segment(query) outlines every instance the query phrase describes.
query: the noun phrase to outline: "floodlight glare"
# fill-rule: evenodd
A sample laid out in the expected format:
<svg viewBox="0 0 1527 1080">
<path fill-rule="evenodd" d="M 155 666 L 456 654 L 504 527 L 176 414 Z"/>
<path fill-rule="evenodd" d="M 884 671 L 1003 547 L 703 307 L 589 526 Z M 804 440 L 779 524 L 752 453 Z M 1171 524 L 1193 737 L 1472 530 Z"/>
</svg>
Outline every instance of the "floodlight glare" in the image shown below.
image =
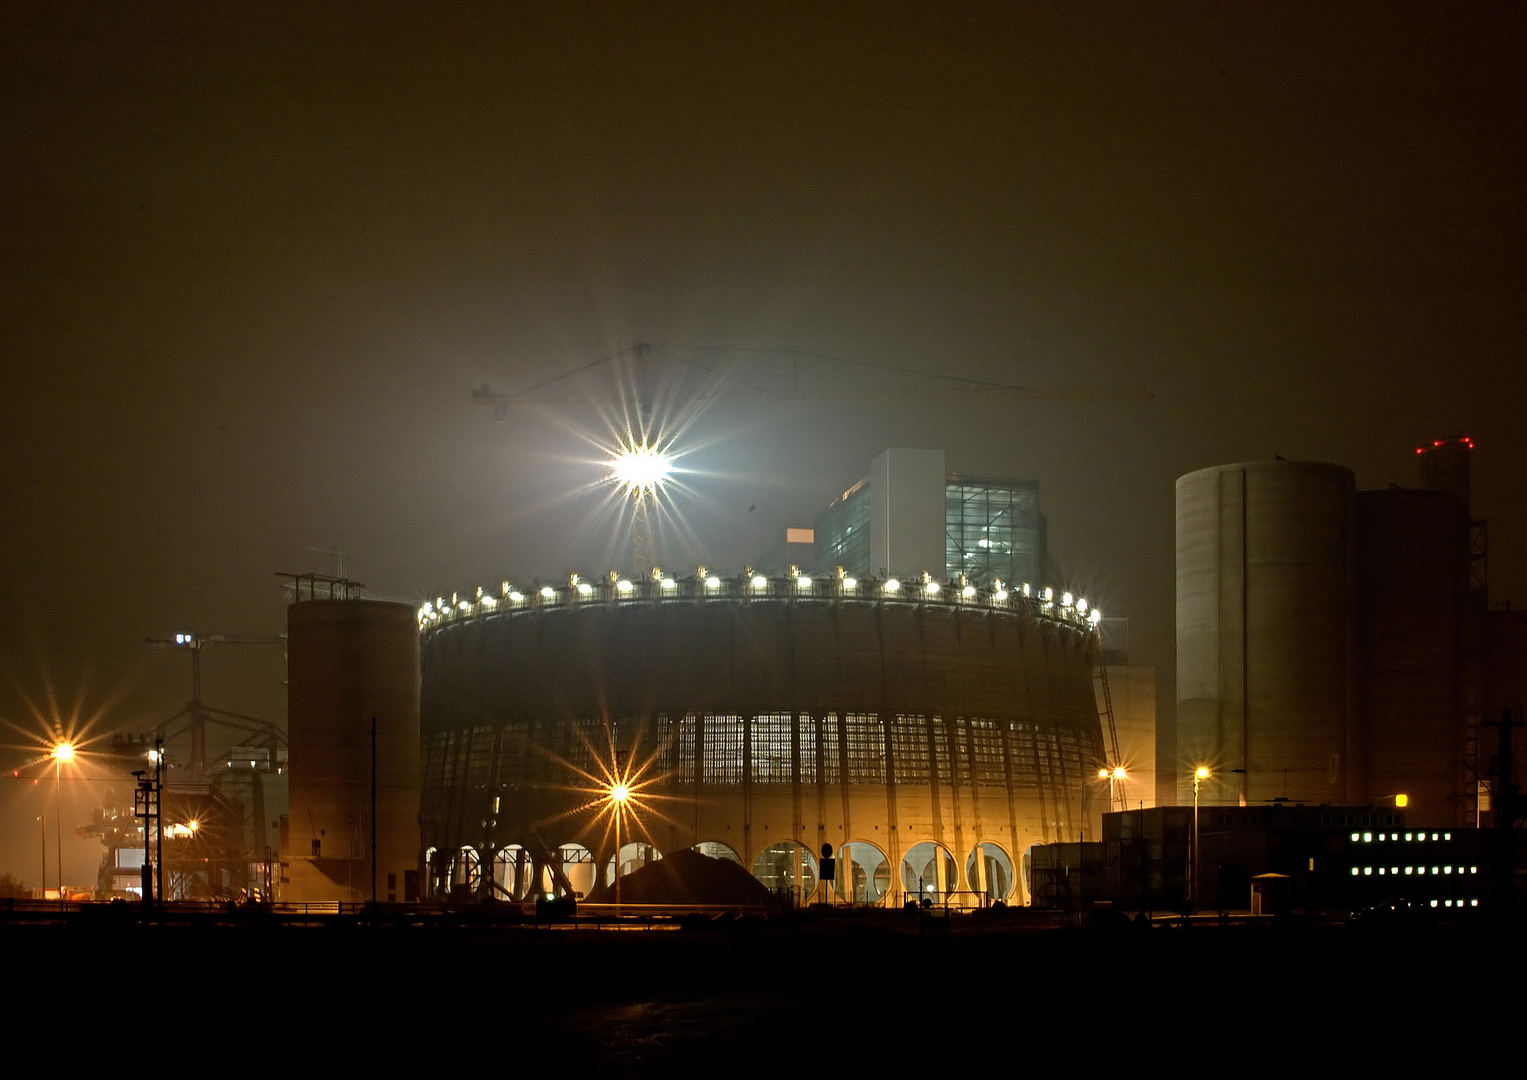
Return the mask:
<svg viewBox="0 0 1527 1080">
<path fill-rule="evenodd" d="M 655 447 L 643 443 L 626 445 L 610 461 L 612 479 L 631 493 L 639 495 L 649 494 L 661 487 L 671 474 L 672 462 L 669 456 Z"/>
</svg>

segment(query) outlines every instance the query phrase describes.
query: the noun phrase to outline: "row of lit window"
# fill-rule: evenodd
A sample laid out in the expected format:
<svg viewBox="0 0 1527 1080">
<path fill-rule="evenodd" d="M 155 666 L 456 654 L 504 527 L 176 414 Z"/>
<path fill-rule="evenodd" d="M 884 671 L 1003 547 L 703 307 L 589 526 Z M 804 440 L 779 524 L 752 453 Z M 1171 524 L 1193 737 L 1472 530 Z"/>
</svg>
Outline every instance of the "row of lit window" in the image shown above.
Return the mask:
<svg viewBox="0 0 1527 1080">
<path fill-rule="evenodd" d="M 1387 835 L 1383 832 L 1375 833 L 1368 832 L 1360 833 L 1354 832 L 1349 835 L 1352 842 L 1382 842 L 1386 840 L 1400 841 L 1401 837 L 1399 833 L 1391 833 Z M 1428 840 L 1428 834 L 1423 831 L 1415 833 L 1408 832 L 1404 834 L 1404 841 L 1424 841 Z M 1451 840 L 1451 832 L 1433 832 L 1429 835 L 1431 840 Z"/>
<path fill-rule="evenodd" d="M 454 593 L 448 602 L 442 597 L 425 603 L 417 613 L 422 627 L 449 617 L 467 615 L 475 611 L 492 611 L 501 606 L 513 608 L 526 607 L 535 600 L 504 581 L 500 597 L 478 588 L 475 599 L 462 599 Z M 1045 612 L 1073 621 L 1096 624 L 1103 618 L 1099 609 L 1089 609 L 1088 601 L 1065 592 L 1057 602 L 1052 588 L 1037 589 L 1024 582 L 1013 593 L 1038 601 Z M 782 590 L 771 589 L 771 579 L 762 575 L 735 579 L 741 592 L 765 595 L 794 588 L 798 593 L 812 594 L 815 581 L 804 574 L 781 580 Z M 946 587 L 925 574 L 922 580 L 905 584 L 893 577 L 878 583 L 878 591 L 884 596 L 917 595 L 932 598 L 944 594 Z M 658 576 L 648 586 L 648 596 L 679 597 L 681 584 L 672 576 Z M 726 582 L 714 575 L 697 578 L 691 587 L 694 595 L 726 595 Z M 561 597 L 593 599 L 596 586 L 573 574 Z M 610 582 L 614 597 L 635 599 L 638 585 L 627 578 Z M 948 592 L 967 602 L 977 599 L 979 589 L 974 584 L 948 585 Z M 987 598 L 996 603 L 1007 602 L 1010 594 L 1001 581 L 994 581 Z M 858 595 L 859 582 L 853 577 L 834 578 L 844 595 Z M 547 584 L 538 590 L 540 603 L 553 603 L 559 599 L 559 590 Z"/>
<path fill-rule="evenodd" d="M 1451 864 L 1440 868 L 1436 866 L 1431 867 L 1430 873 L 1434 875 L 1455 873 L 1455 868 Z M 1403 872 L 1406 876 L 1413 873 L 1424 876 L 1428 871 L 1424 865 L 1419 867 L 1407 866 L 1403 868 Z M 1459 865 L 1456 869 L 1457 874 L 1477 874 L 1477 866 L 1472 866 L 1467 869 Z M 1387 867 L 1387 873 L 1398 877 L 1401 873 L 1401 867 Z M 1373 867 L 1369 866 L 1361 868 L 1361 873 L 1365 876 L 1372 875 L 1374 871 Z M 1384 876 L 1386 872 L 1386 867 L 1378 867 L 1378 876 Z M 1359 867 L 1353 866 L 1350 873 L 1356 877 L 1359 873 Z"/>
</svg>

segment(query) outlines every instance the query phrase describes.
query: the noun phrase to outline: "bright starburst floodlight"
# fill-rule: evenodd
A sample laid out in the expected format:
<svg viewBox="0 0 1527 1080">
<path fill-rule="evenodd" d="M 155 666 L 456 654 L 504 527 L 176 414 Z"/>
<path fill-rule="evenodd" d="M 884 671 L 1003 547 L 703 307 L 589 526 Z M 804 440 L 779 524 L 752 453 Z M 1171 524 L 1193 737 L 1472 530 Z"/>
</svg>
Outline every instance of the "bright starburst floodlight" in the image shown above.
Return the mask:
<svg viewBox="0 0 1527 1080">
<path fill-rule="evenodd" d="M 67 762 L 72 760 L 75 755 L 75 748 L 70 742 L 61 742 L 54 747 L 52 753 L 61 762 Z"/>
<path fill-rule="evenodd" d="M 644 442 L 639 444 L 628 444 L 622 447 L 610 461 L 613 479 L 630 493 L 639 496 L 649 495 L 657 491 L 668 479 L 672 471 L 673 465 L 671 458 L 660 449 Z"/>
</svg>

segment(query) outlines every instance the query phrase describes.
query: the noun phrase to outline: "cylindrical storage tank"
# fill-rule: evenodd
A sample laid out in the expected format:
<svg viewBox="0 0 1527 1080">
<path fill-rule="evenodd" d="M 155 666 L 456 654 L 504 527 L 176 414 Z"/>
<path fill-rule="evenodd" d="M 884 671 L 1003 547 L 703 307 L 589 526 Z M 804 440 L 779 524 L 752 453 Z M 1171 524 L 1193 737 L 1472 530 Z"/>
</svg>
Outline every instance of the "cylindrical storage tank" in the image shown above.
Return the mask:
<svg viewBox="0 0 1527 1080">
<path fill-rule="evenodd" d="M 1334 464 L 1277 460 L 1218 466 L 1184 475 L 1176 483 L 1176 508 L 1179 801 L 1192 802 L 1194 769 L 1205 765 L 1213 776 L 1199 791 L 1200 802 L 1251 804 L 1284 797 L 1297 802 L 1340 802 L 1362 797 L 1347 762 L 1362 755 L 1352 723 L 1355 485 L 1352 471 Z"/>
<path fill-rule="evenodd" d="M 282 898 L 295 902 L 371 900 L 373 884 L 373 782 L 375 787 L 375 887 L 378 900 L 405 900 L 416 880 L 419 852 L 419 641 L 416 611 L 409 605 L 391 602 L 337 599 L 300 601 L 288 607 L 289 875 Z"/>
</svg>

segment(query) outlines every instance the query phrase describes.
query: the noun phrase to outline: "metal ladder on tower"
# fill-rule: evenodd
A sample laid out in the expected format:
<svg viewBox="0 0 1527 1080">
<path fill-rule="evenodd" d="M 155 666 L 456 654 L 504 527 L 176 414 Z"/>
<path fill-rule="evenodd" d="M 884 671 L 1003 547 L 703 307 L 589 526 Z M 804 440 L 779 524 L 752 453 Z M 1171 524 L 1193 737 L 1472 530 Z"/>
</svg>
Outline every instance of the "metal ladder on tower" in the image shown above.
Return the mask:
<svg viewBox="0 0 1527 1080">
<path fill-rule="evenodd" d="M 1115 797 L 1115 789 L 1112 773 L 1115 768 L 1121 767 L 1123 763 L 1117 735 L 1117 730 L 1106 665 L 1100 662 L 1097 667 L 1097 679 L 1101 688 L 1101 698 L 1103 706 L 1099 718 L 1105 719 L 1112 757 L 1109 766 L 1110 811 Z M 1121 809 L 1125 809 L 1123 794 L 1121 790 L 1117 794 Z"/>
</svg>

